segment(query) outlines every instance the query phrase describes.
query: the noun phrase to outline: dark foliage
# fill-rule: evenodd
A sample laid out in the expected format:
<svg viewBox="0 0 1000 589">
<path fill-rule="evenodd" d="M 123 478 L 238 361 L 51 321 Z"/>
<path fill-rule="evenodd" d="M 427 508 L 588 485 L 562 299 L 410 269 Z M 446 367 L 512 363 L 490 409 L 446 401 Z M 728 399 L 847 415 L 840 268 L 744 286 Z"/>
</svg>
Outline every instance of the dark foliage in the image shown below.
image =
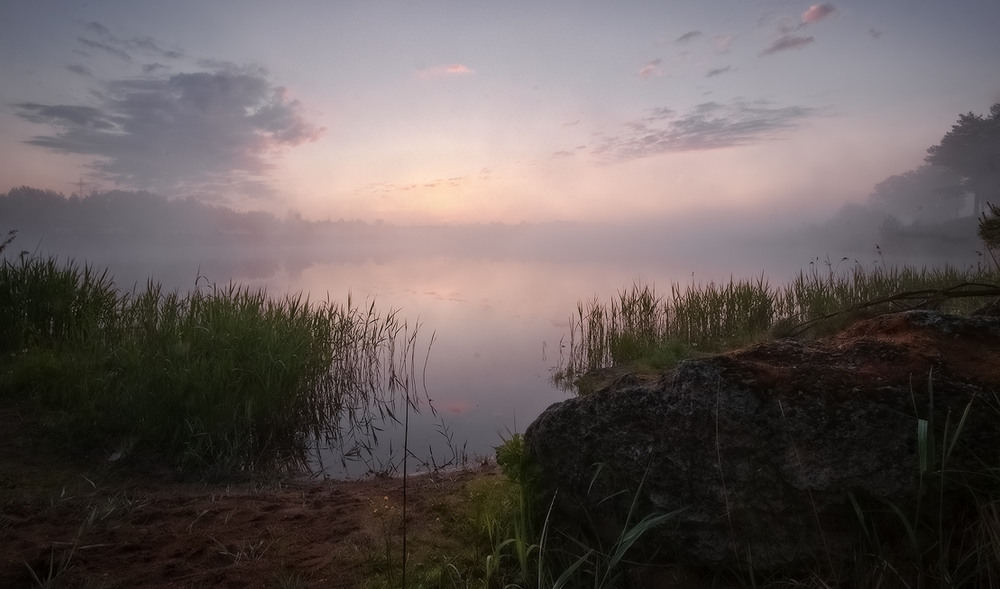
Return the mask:
<svg viewBox="0 0 1000 589">
<path fill-rule="evenodd" d="M 958 121 L 942 139 L 940 143 L 929 148 L 925 159 L 927 163 L 951 169 L 963 177 L 965 186 L 975 197 L 973 213 L 977 214 L 982 210 L 986 200 L 1000 193 L 1000 103 L 996 103 L 991 108 L 988 116 L 977 115 L 971 112 L 959 116 Z"/>
</svg>

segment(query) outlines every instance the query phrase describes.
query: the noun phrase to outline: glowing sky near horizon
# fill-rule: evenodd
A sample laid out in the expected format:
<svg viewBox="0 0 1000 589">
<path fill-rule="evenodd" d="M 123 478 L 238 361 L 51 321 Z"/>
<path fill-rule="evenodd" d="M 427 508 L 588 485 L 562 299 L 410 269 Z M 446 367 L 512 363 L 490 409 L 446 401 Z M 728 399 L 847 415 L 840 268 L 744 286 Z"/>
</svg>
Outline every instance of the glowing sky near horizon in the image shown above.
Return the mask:
<svg viewBox="0 0 1000 589">
<path fill-rule="evenodd" d="M 823 3 L 739 0 L 424 2 L 104 1 L 6 1 L 0 11 L 0 192 L 23 184 L 70 194 L 82 178 L 86 189 L 137 189 L 282 214 L 293 209 L 310 218 L 382 220 L 392 223 L 649 220 L 702 209 L 820 215 L 846 200 L 863 200 L 877 182 L 920 165 L 925 154 L 964 112 L 985 113 L 1000 97 L 1000 3 L 995 0 L 896 0 Z"/>
</svg>

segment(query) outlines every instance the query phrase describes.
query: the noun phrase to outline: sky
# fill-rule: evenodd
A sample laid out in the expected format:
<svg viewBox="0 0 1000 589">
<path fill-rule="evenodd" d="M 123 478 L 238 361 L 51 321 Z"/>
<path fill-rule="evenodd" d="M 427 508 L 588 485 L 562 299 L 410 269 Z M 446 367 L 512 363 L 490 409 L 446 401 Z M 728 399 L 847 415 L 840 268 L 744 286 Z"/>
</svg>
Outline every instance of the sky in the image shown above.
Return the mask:
<svg viewBox="0 0 1000 589">
<path fill-rule="evenodd" d="M 985 113 L 1000 97 L 1000 2 L 993 0 L 863 0 L 820 3 L 778 0 L 538 1 L 302 1 L 0 0 L 0 191 L 23 185 L 69 193 L 116 189 L 137 190 L 312 219 L 358 219 L 402 224 L 572 221 L 625 222 L 677 218 L 690 214 L 726 214 L 732 218 L 777 215 L 813 220 L 832 213 L 845 201 L 864 201 L 877 182 L 916 167 L 963 112 Z"/>
</svg>

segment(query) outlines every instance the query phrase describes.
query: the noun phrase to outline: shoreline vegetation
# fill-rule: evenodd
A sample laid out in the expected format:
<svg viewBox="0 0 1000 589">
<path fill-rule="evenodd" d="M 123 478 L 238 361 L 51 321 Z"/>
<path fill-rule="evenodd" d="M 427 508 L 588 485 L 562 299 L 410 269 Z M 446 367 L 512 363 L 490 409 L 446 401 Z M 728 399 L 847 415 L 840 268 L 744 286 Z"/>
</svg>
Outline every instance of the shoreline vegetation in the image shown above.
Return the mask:
<svg viewBox="0 0 1000 589">
<path fill-rule="evenodd" d="M 887 312 L 920 308 L 967 314 L 990 303 L 999 295 L 1000 272 L 988 266 L 964 269 L 895 267 L 882 264 L 871 269 L 856 263 L 842 269 L 827 259 L 824 272 L 816 260 L 786 285 L 772 285 L 765 276 L 718 283 L 671 284 L 669 294 L 658 293 L 654 285 L 634 284 L 609 301 L 592 300 L 579 303 L 576 314 L 571 317 L 568 341 L 562 342 L 566 352 L 553 377 L 559 386 L 585 394 L 603 382 L 602 374 L 608 370 L 658 371 L 674 367 L 681 360 L 699 354 L 716 353 L 768 339 L 784 337 L 816 337 L 834 333 L 857 319 Z"/>
<path fill-rule="evenodd" d="M 349 295 L 346 302 L 312 301 L 300 294 L 278 298 L 234 284 L 220 288 L 199 277 L 198 288 L 186 294 L 164 292 L 159 284 L 148 281 L 144 289 L 119 290 L 107 273 L 90 265 L 24 254 L 0 263 L 0 329 L 5 335 L 0 347 L 4 377 L 0 395 L 41 410 L 45 433 L 77 449 L 101 449 L 120 457 L 131 452 L 152 452 L 179 469 L 221 476 L 270 470 L 294 472 L 306 468 L 311 447 L 326 443 L 362 459 L 371 458 L 371 447 L 364 444 L 384 420 L 420 406 L 417 372 L 430 350 L 420 352 L 419 325 L 406 322 L 395 310 L 381 311 L 373 300 L 359 306 Z"/>
<path fill-rule="evenodd" d="M 271 299 L 262 291 L 201 285 L 189 294 L 166 293 L 156 284 L 121 293 L 106 274 L 90 266 L 25 255 L 4 259 L 0 267 L 1 401 L 8 417 L 38 430 L 17 438 L 10 451 L 25 453 L 33 443 L 53 450 L 57 475 L 35 467 L 10 476 L 0 516 L 0 538 L 16 538 L 35 521 L 55 518 L 78 527 L 74 540 L 54 540 L 40 553 L 24 554 L 20 578 L 35 586 L 103 586 L 88 566 L 85 548 L 115 541 L 107 536 L 144 526 L 153 505 L 171 501 L 147 489 L 152 471 L 211 483 L 184 499 L 210 510 L 242 481 L 245 502 L 260 494 L 296 503 L 322 487 L 337 496 L 353 496 L 349 509 L 362 509 L 365 519 L 350 524 L 367 530 L 349 559 L 335 538 L 322 563 L 289 565 L 295 538 L 213 541 L 230 569 L 253 566 L 255 586 L 476 587 L 615 587 L 623 583 L 619 569 L 632 542 L 651 526 L 668 521 L 668 515 L 655 515 L 622 532 L 621 542 L 608 552 L 581 543 L 579 553 L 556 552 L 548 544 L 550 505 L 536 496 L 521 434 L 513 433 L 497 447 L 496 464 L 472 472 L 423 476 L 407 499 L 406 479 L 374 478 L 352 482 L 297 482 L 287 477 L 303 468 L 309 446 L 319 440 L 353 440 L 355 451 L 363 451 L 365 436 L 377 434 L 380 419 L 404 420 L 409 410 L 420 410 L 420 362 L 427 362 L 417 325 L 369 303 L 312 302 L 300 296 Z M 967 313 L 997 298 L 1000 275 L 989 267 L 966 270 L 825 265 L 818 262 L 786 286 L 772 286 L 765 276 L 719 284 L 671 285 L 669 295 L 658 294 L 653 286 L 635 284 L 613 301 L 580 303 L 556 380 L 585 394 L 597 387 L 592 377 L 604 370 L 661 371 L 685 358 L 777 337 L 815 337 L 834 332 L 859 317 L 919 306 Z M 837 586 L 839 571 L 799 571 L 799 577 L 758 582 L 753 571 L 716 571 L 698 578 L 712 586 Z M 985 567 L 997 566 L 1000 544 L 999 534 L 977 548 Z M 1000 492 L 992 492 L 980 510 L 1000 529 Z M 945 580 L 944 563 L 921 556 L 928 583 Z M 335 583 L 339 557 L 348 559 L 352 572 Z M 904 522 L 915 530 L 934 531 L 942 522 Z M 66 499 L 67 488 L 82 489 L 81 477 L 92 489 Z M 861 559 L 878 567 L 890 562 L 874 554 Z M 101 479 L 79 464 L 97 464 Z M 46 499 L 25 499 L 37 491 Z M 12 231 L 0 249 L 11 246 Z"/>
</svg>

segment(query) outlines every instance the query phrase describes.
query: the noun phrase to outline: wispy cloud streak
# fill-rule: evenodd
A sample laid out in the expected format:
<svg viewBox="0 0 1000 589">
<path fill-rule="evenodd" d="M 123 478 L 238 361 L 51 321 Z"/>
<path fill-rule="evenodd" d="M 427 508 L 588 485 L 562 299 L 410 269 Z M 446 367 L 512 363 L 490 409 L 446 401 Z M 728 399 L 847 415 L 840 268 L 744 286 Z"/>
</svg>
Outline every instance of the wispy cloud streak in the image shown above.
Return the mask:
<svg viewBox="0 0 1000 589">
<path fill-rule="evenodd" d="M 780 37 L 759 53 L 760 56 L 767 56 L 784 51 L 800 49 L 816 41 L 814 37 L 794 34 L 795 32 L 828 18 L 836 12 L 836 8 L 830 3 L 824 3 L 811 6 L 802 14 L 798 23 L 793 26 L 787 22 L 779 26 Z"/>
<path fill-rule="evenodd" d="M 774 139 L 817 113 L 816 109 L 798 106 L 776 107 L 765 101 L 738 101 L 727 105 L 714 102 L 702 103 L 687 113 L 679 114 L 668 108 L 653 109 L 644 117 L 625 124 L 627 132 L 614 136 L 606 136 L 598 147 L 593 150 L 593 154 L 612 161 L 629 160 L 665 153 L 708 150 L 752 144 Z"/>
<path fill-rule="evenodd" d="M 475 74 L 475 70 L 463 64 L 457 63 L 452 64 L 441 65 L 423 69 L 416 71 L 416 77 L 421 78 L 449 77 L 454 76 L 466 76 Z"/>
<path fill-rule="evenodd" d="M 92 72 L 85 66 L 81 64 L 71 64 L 66 66 L 67 70 L 76 74 L 86 77 L 92 77 Z"/>
<path fill-rule="evenodd" d="M 88 39 L 83 37 L 80 37 L 76 40 L 85 47 L 91 49 L 95 49 L 117 58 L 125 62 L 130 63 L 132 62 L 132 57 L 125 50 L 104 43 Z"/>
<path fill-rule="evenodd" d="M 718 35 L 714 37 L 713 42 L 717 53 L 722 54 L 726 54 L 730 52 L 732 44 L 735 39 L 734 35 L 725 34 L 727 35 Z"/>
<path fill-rule="evenodd" d="M 663 76 L 663 71 L 661 67 L 662 59 L 657 58 L 650 61 L 639 70 L 638 75 L 644 79 L 651 77 Z"/>
<path fill-rule="evenodd" d="M 766 48 L 759 55 L 766 56 L 784 51 L 802 48 L 814 42 L 814 38 L 810 36 L 783 35 Z"/>
</svg>

